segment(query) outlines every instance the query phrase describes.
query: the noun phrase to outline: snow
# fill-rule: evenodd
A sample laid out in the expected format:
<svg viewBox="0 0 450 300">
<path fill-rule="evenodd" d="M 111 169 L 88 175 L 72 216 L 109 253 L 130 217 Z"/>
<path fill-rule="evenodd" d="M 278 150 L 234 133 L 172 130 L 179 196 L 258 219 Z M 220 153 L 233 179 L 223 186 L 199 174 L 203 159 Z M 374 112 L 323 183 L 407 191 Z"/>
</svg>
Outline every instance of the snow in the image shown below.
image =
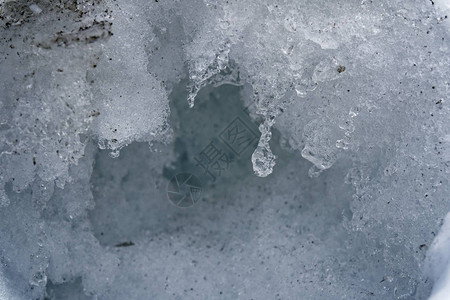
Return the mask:
<svg viewBox="0 0 450 300">
<path fill-rule="evenodd" d="M 446 299 L 450 297 L 450 202 L 449 195 L 450 131 L 449 105 L 450 51 L 449 1 L 316 1 L 145 1 L 0 1 L 0 299 L 298 299 L 387 299 Z M 175 174 L 192 173 L 201 181 L 201 198 L 190 208 L 178 208 L 167 199 L 167 186 Z M 246 129 L 253 140 L 242 153 L 223 141 Z M 200 154 L 221 157 L 207 168 L 198 161 Z M 240 128 L 230 126 L 237 119 L 244 125 Z"/>
</svg>

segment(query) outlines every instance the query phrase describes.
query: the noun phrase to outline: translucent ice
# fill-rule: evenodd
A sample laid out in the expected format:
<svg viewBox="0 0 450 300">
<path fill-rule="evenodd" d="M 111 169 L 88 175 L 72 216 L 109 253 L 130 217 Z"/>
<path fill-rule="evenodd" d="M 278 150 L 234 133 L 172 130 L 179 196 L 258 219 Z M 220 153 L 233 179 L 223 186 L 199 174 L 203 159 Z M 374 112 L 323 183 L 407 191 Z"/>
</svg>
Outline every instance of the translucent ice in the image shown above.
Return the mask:
<svg viewBox="0 0 450 300">
<path fill-rule="evenodd" d="M 259 141 L 258 145 L 253 154 L 252 159 L 253 167 L 255 174 L 261 177 L 265 177 L 272 173 L 275 162 L 276 156 L 272 152 L 270 148 L 269 142 L 272 136 L 271 131 L 271 122 L 266 121 L 260 125 L 260 130 L 262 134 Z"/>
<path fill-rule="evenodd" d="M 88 0 L 36 1 L 0 1 L 0 299 L 298 299 L 382 299 L 448 299 L 448 235 L 450 140 L 449 98 L 450 50 L 449 2 L 441 0 L 382 1 L 232 1 L 198 0 L 186 1 Z M 190 209 L 177 208 L 167 200 L 166 187 L 175 174 L 187 172 L 201 179 L 202 196 Z M 236 133 L 250 130 L 250 142 L 239 150 L 222 138 L 226 128 L 239 117 L 245 125 Z M 216 150 L 207 165 L 197 159 L 209 144 Z M 244 138 L 235 139 L 242 145 L 248 141 Z"/>
<path fill-rule="evenodd" d="M 99 114 L 92 126 L 92 131 L 98 138 L 100 148 L 107 148 L 112 150 L 112 155 L 117 156 L 120 149 L 133 141 L 152 141 L 160 135 L 159 139 L 167 138 L 167 126 L 166 121 L 169 110 L 164 84 L 149 73 L 147 69 L 148 61 L 147 44 L 156 42 L 157 38 L 148 25 L 148 7 L 139 5 L 139 1 L 113 1 L 108 5 L 113 11 L 111 18 L 113 22 L 112 29 L 114 34 L 102 48 L 102 54 L 89 76 L 92 80 L 95 100 L 94 104 L 98 107 Z"/>
<path fill-rule="evenodd" d="M 435 283 L 432 294 L 429 300 L 441 300 L 448 299 L 450 292 L 450 218 L 450 212 L 446 217 L 438 235 L 435 239 L 428 254 L 428 270 Z"/>
</svg>

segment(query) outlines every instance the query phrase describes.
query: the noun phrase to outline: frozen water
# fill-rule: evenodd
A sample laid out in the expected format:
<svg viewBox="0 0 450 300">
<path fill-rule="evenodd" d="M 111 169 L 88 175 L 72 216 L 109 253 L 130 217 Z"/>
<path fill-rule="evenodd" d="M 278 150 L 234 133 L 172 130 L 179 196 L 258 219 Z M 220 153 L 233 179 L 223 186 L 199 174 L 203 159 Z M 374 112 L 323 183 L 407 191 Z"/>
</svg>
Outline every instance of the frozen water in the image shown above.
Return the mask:
<svg viewBox="0 0 450 300">
<path fill-rule="evenodd" d="M 450 119 L 448 103 L 450 91 L 450 1 L 377 1 L 240 1 L 194 0 L 190 1 L 86 0 L 0 0 L 0 299 L 428 299 L 450 299 L 449 229 Z M 181 209 L 168 202 L 166 188 L 173 175 L 184 172 L 195 174 L 202 183 L 202 196 L 192 208 Z M 206 169 L 205 158 L 217 160 Z"/>
<path fill-rule="evenodd" d="M 133 141 L 151 141 L 160 135 L 159 140 L 167 139 L 167 127 L 165 121 L 169 112 L 166 92 L 163 83 L 150 74 L 147 69 L 148 60 L 147 49 L 152 42 L 156 42 L 157 38 L 152 31 L 148 24 L 146 7 L 138 6 L 139 1 L 113 1 L 108 5 L 113 11 L 113 24 L 111 29 L 114 33 L 103 47 L 102 55 L 89 75 L 95 97 L 94 105 L 98 106 L 99 115 L 92 125 L 92 132 L 97 136 L 100 148 L 107 148 L 112 150 L 112 155 L 117 156 L 120 149 Z"/>
<path fill-rule="evenodd" d="M 428 270 L 435 283 L 433 289 L 432 296 L 428 299 L 433 300 L 447 299 L 450 294 L 450 220 L 450 212 L 446 217 L 440 232 L 433 242 L 428 254 Z"/>
</svg>

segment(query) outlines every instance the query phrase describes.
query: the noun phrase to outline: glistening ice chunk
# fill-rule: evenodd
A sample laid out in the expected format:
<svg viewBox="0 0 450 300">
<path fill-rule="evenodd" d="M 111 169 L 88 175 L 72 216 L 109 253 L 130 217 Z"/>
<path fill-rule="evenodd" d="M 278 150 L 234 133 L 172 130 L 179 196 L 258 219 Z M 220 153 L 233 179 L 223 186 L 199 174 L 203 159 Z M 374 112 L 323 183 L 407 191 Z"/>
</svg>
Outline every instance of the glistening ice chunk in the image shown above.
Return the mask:
<svg viewBox="0 0 450 300">
<path fill-rule="evenodd" d="M 272 152 L 270 147 L 269 142 L 272 136 L 271 129 L 271 125 L 268 120 L 266 121 L 258 127 L 261 132 L 261 136 L 257 147 L 252 155 L 252 159 L 253 169 L 255 174 L 260 177 L 265 177 L 271 174 L 275 165 L 275 161 L 276 157 Z"/>
<path fill-rule="evenodd" d="M 110 5 L 118 8 L 113 10 L 114 23 L 112 29 L 115 33 L 104 46 L 102 55 L 91 75 L 96 104 L 100 113 L 93 125 L 93 131 L 98 137 L 100 148 L 112 149 L 111 156 L 117 156 L 120 149 L 133 141 L 153 141 L 157 136 L 161 139 L 166 138 L 168 126 L 165 122 L 169 112 L 166 92 L 163 84 L 148 72 L 147 67 L 149 57 L 144 46 L 149 42 L 155 41 L 156 37 L 148 25 L 145 8 L 139 7 L 139 1 L 112 1 Z"/>
</svg>

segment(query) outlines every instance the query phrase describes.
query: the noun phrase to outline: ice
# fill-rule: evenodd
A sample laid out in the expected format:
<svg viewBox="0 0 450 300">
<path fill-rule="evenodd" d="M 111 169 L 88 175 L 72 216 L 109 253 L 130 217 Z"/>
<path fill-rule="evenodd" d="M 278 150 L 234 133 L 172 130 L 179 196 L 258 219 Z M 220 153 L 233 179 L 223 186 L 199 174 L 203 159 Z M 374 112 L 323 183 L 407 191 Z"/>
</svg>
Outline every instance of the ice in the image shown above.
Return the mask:
<svg viewBox="0 0 450 300">
<path fill-rule="evenodd" d="M 450 219 L 450 212 L 444 220 L 444 222 L 427 255 L 428 271 L 435 282 L 432 294 L 429 299 L 434 300 L 447 299 L 450 294 Z"/>
<path fill-rule="evenodd" d="M 12 182 L 15 191 L 22 191 L 31 184 L 36 176 L 45 181 L 55 181 L 60 188 L 69 180 L 68 171 L 69 165 L 75 163 L 83 156 L 84 144 L 80 139 L 88 130 L 88 125 L 93 118 L 89 85 L 86 79 L 86 69 L 100 48 L 89 45 L 89 39 L 103 33 L 101 26 L 92 25 L 92 21 L 81 22 L 78 14 L 83 12 L 57 6 L 53 7 L 49 4 L 42 4 L 43 12 L 37 16 L 32 15 L 28 6 L 12 1 L 2 4 L 2 58 L 0 91 L 2 95 L 1 124 L 2 149 L 0 158 L 2 167 L 0 174 L 1 187 L 8 182 Z M 64 13 L 68 21 L 60 21 Z"/>
<path fill-rule="evenodd" d="M 147 71 L 147 44 L 153 42 L 157 39 L 148 25 L 146 8 L 138 5 L 138 1 L 125 1 L 121 2 L 113 1 L 109 5 L 113 11 L 112 18 L 113 24 L 111 30 L 115 33 L 103 47 L 102 55 L 89 76 L 92 81 L 95 100 L 94 105 L 98 105 L 99 114 L 92 126 L 93 133 L 97 136 L 100 148 L 107 148 L 112 150 L 112 155 L 117 156 L 120 149 L 133 141 L 151 141 L 160 135 L 159 139 L 168 139 L 166 119 L 169 112 L 167 100 L 167 95 L 162 82 L 158 80 Z"/>
<path fill-rule="evenodd" d="M 265 177 L 272 173 L 275 162 L 276 157 L 271 151 L 269 143 L 272 136 L 271 131 L 271 122 L 266 121 L 260 125 L 259 130 L 261 131 L 262 135 L 260 139 L 257 147 L 252 155 L 252 159 L 253 167 L 255 174 L 261 177 Z"/>
<path fill-rule="evenodd" d="M 295 1 L 227 1 L 205 0 L 179 1 L 95 0 L 33 1 L 0 1 L 0 299 L 449 299 L 449 236 L 450 122 L 449 113 L 450 43 L 450 1 Z M 178 173 L 192 173 L 201 183 L 201 196 L 191 208 L 179 208 L 168 200 L 167 184 Z"/>
</svg>

